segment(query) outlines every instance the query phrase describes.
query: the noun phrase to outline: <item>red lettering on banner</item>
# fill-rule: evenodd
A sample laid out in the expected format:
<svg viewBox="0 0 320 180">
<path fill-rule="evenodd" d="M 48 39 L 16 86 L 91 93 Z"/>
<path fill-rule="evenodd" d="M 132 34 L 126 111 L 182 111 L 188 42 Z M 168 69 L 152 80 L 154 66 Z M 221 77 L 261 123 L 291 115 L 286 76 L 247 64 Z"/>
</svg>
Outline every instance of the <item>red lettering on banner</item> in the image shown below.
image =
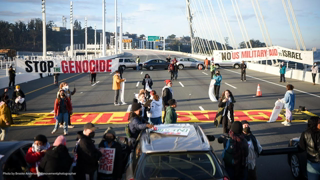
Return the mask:
<svg viewBox="0 0 320 180">
<path fill-rule="evenodd" d="M 94 60 L 90 60 L 89 66 L 90 70 L 90 72 L 94 72 L 94 68 L 95 62 Z"/>
<path fill-rule="evenodd" d="M 208 112 L 204 113 L 200 112 L 191 112 L 198 120 L 203 121 L 214 121 L 216 116 L 217 112 Z M 209 118 L 207 118 L 208 115 Z M 206 114 L 207 116 L 205 116 Z"/>
<path fill-rule="evenodd" d="M 61 60 L 61 66 L 63 74 L 64 73 L 68 73 L 67 61 L 63 60 L 62 62 Z"/>
<path fill-rule="evenodd" d="M 82 64 L 81 63 L 83 62 L 79 61 L 75 61 L 76 74 L 77 73 L 82 73 Z"/>
<path fill-rule="evenodd" d="M 113 114 L 114 113 L 105 113 L 94 123 L 100 124 L 107 123 Z"/>
<path fill-rule="evenodd" d="M 240 111 L 235 111 L 234 114 L 234 120 L 237 121 L 244 121 L 242 120 L 252 121 L 250 117 L 247 116 L 244 112 Z"/>
<path fill-rule="evenodd" d="M 74 69 L 75 65 L 74 67 L 74 61 L 69 61 L 69 72 L 71 73 L 75 73 Z"/>
<path fill-rule="evenodd" d="M 86 123 L 91 122 L 100 114 L 98 113 L 90 113 L 88 114 L 75 114 L 71 116 L 71 122 L 76 123 Z M 87 115 L 84 117 L 82 116 Z"/>
<path fill-rule="evenodd" d="M 113 119 L 110 119 L 109 123 L 121 123 L 128 122 L 129 117 L 130 113 L 126 113 L 125 116 L 121 117 L 113 117 Z"/>
<path fill-rule="evenodd" d="M 262 50 L 262 57 L 266 57 L 267 51 L 268 50 Z"/>
<path fill-rule="evenodd" d="M 111 72 L 110 66 L 111 67 L 112 60 L 107 60 L 106 66 L 106 70 L 107 72 Z"/>
<path fill-rule="evenodd" d="M 82 66 L 84 74 L 85 73 L 87 73 L 89 68 L 88 67 L 88 61 L 86 60 L 83 61 L 83 66 Z"/>
<path fill-rule="evenodd" d="M 270 57 L 271 56 L 277 56 L 278 54 L 277 49 L 273 49 L 269 50 Z"/>
<path fill-rule="evenodd" d="M 270 117 L 272 112 L 264 111 L 249 111 L 247 112 L 249 115 L 253 115 L 252 120 L 263 120 L 268 121 Z M 278 120 L 282 119 L 278 117 L 277 120 Z M 268 117 L 265 117 L 266 116 Z"/>
<path fill-rule="evenodd" d="M 232 59 L 239 59 L 239 52 L 233 52 L 232 55 Z"/>
<path fill-rule="evenodd" d="M 100 60 L 99 63 L 100 72 L 105 72 L 105 68 L 106 70 L 105 64 L 106 64 L 104 60 Z"/>
<path fill-rule="evenodd" d="M 260 51 L 258 49 L 257 53 L 257 57 L 261 57 Z"/>
<path fill-rule="evenodd" d="M 191 119 L 191 118 L 187 116 L 190 116 L 190 113 L 186 112 L 176 112 L 177 116 L 177 121 L 190 121 Z"/>
</svg>

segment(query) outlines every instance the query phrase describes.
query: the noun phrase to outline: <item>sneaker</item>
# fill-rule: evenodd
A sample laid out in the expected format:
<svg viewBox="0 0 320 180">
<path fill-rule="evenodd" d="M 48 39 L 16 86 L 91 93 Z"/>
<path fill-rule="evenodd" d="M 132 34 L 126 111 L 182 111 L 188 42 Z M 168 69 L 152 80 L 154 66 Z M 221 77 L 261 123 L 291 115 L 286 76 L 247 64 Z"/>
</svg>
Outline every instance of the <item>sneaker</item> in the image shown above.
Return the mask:
<svg viewBox="0 0 320 180">
<path fill-rule="evenodd" d="M 74 128 L 74 126 L 72 125 L 68 125 L 68 128 Z"/>
<path fill-rule="evenodd" d="M 63 128 L 63 125 L 59 124 L 61 125 L 58 127 Z"/>
<path fill-rule="evenodd" d="M 50 133 L 53 134 L 58 130 L 55 129 Z"/>
<path fill-rule="evenodd" d="M 288 121 L 285 121 L 281 122 L 281 124 L 285 125 L 287 122 Z"/>
<path fill-rule="evenodd" d="M 291 126 L 291 123 L 289 122 L 288 121 L 287 123 L 283 125 L 287 126 Z"/>
<path fill-rule="evenodd" d="M 114 103 L 115 106 L 119 106 L 121 104 L 117 103 Z"/>
<path fill-rule="evenodd" d="M 122 102 L 121 106 L 122 105 L 126 105 L 128 103 Z"/>
<path fill-rule="evenodd" d="M 64 131 L 64 136 L 68 135 L 68 132 Z"/>
</svg>

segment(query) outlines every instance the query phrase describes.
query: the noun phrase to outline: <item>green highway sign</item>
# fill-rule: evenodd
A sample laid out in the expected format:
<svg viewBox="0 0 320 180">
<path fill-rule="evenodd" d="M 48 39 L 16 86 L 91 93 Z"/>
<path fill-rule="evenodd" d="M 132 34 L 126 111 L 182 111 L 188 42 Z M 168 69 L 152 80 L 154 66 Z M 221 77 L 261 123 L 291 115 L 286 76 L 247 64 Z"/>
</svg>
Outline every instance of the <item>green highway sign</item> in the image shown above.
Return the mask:
<svg viewBox="0 0 320 180">
<path fill-rule="evenodd" d="M 160 36 L 148 36 L 148 41 L 159 41 L 160 40 Z"/>
</svg>

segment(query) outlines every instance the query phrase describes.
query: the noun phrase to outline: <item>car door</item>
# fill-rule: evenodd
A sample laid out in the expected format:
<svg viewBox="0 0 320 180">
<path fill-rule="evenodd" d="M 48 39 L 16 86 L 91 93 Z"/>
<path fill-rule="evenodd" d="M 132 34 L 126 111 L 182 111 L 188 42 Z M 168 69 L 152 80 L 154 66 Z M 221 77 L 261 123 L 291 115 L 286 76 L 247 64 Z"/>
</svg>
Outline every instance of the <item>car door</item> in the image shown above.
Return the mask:
<svg viewBox="0 0 320 180">
<path fill-rule="evenodd" d="M 190 58 L 185 58 L 184 61 L 184 66 L 187 67 L 191 67 L 191 63 Z"/>
<path fill-rule="evenodd" d="M 124 59 L 125 65 L 128 69 L 129 67 L 132 68 L 133 67 L 130 61 L 130 59 Z"/>
<path fill-rule="evenodd" d="M 190 58 L 189 57 L 190 67 L 195 68 L 197 64 L 197 61 L 195 59 Z"/>
<path fill-rule="evenodd" d="M 158 62 L 160 66 L 159 69 L 161 66 L 161 69 L 166 69 L 167 67 L 167 62 L 163 60 L 158 60 Z"/>
</svg>

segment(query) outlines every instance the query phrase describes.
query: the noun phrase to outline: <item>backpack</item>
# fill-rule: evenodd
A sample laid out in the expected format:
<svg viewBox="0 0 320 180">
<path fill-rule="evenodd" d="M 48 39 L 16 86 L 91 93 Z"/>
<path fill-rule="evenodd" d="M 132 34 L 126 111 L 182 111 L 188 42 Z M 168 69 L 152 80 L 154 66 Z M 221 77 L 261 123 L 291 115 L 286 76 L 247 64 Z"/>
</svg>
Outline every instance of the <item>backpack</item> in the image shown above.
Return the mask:
<svg viewBox="0 0 320 180">
<path fill-rule="evenodd" d="M 125 132 L 127 137 L 130 138 L 131 137 L 131 133 L 129 128 L 129 124 L 128 123 L 125 127 Z"/>
<path fill-rule="evenodd" d="M 232 139 L 228 139 L 226 145 L 225 149 L 223 150 L 222 157 L 225 164 L 225 166 L 230 166 L 234 165 L 234 159 L 233 155 L 234 153 L 234 149 L 233 140 Z"/>
</svg>

